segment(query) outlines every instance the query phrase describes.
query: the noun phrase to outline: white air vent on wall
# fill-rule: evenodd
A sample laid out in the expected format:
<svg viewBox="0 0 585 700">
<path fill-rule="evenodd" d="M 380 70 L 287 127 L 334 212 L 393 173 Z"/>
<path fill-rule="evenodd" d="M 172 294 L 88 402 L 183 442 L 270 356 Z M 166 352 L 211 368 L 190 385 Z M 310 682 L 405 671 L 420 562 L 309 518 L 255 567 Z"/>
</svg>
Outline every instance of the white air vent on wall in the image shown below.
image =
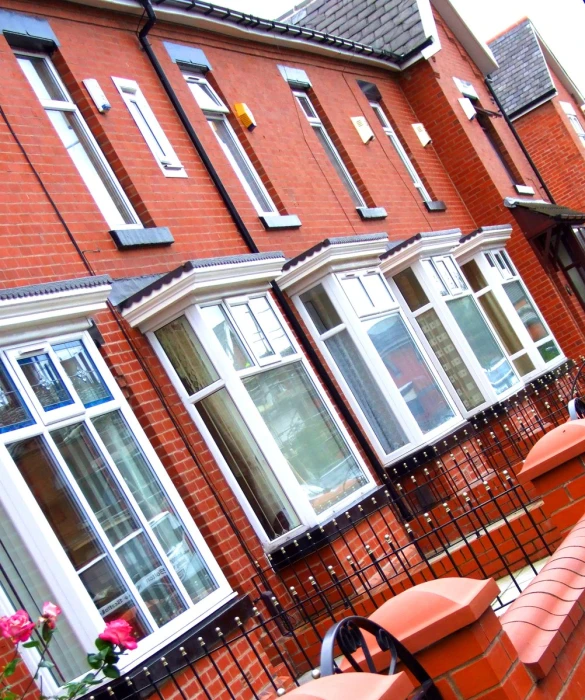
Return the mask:
<svg viewBox="0 0 585 700">
<path fill-rule="evenodd" d="M 364 144 L 368 143 L 374 139 L 374 134 L 365 117 L 361 116 L 356 117 L 351 117 L 351 120 L 359 135 Z"/>
</svg>

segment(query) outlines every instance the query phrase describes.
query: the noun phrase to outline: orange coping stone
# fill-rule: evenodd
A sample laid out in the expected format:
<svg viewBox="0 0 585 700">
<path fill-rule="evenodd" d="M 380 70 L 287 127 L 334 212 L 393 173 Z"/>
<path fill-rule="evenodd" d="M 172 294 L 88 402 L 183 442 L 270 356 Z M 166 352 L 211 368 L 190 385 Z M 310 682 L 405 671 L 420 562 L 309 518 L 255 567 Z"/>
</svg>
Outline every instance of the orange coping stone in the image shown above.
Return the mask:
<svg viewBox="0 0 585 700">
<path fill-rule="evenodd" d="M 329 676 L 311 681 L 286 694 L 287 698 L 298 700 L 362 700 L 405 700 L 415 688 L 405 672 L 400 672 L 391 676 L 378 675 L 369 673 L 352 673 Z"/>
<path fill-rule="evenodd" d="M 519 483 L 526 483 L 569 461 L 585 453 L 585 418 L 568 422 L 555 428 L 543 436 L 532 448 L 528 454 L 521 470 L 517 476 Z"/>
</svg>

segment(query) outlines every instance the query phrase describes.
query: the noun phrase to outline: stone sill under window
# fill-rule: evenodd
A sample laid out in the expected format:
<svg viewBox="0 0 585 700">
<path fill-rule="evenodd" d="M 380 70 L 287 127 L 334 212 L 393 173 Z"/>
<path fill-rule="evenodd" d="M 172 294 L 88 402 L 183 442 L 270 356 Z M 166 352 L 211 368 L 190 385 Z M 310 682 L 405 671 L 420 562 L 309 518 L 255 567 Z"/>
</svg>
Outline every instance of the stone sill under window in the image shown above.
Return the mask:
<svg viewBox="0 0 585 700">
<path fill-rule="evenodd" d="M 426 209 L 430 212 L 442 212 L 447 210 L 447 207 L 444 201 L 439 200 L 434 201 L 426 201 L 424 202 Z"/>
<path fill-rule="evenodd" d="M 259 217 L 267 231 L 273 230 L 296 229 L 301 227 L 302 223 L 297 215 L 262 215 Z"/>
<path fill-rule="evenodd" d="M 536 193 L 532 187 L 521 184 L 515 184 L 514 187 L 517 193 L 523 195 L 528 196 L 532 196 Z"/>
<path fill-rule="evenodd" d="M 131 228 L 127 229 L 111 230 L 110 234 L 119 250 L 124 250 L 150 247 L 167 246 L 174 243 L 174 239 L 168 227 L 149 227 L 145 228 Z"/>
<path fill-rule="evenodd" d="M 387 218 L 387 211 L 382 207 L 355 207 L 362 220 L 379 220 Z"/>
</svg>

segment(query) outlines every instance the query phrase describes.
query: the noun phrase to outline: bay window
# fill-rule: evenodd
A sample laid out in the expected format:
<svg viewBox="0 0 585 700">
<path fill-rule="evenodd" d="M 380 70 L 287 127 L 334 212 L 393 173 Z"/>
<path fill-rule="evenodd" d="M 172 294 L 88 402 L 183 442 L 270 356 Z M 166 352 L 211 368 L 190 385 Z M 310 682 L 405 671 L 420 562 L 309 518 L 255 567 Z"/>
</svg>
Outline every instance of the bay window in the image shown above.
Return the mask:
<svg viewBox="0 0 585 700">
<path fill-rule="evenodd" d="M 172 320 L 159 324 L 150 335 L 153 344 L 217 461 L 264 543 L 273 546 L 306 528 L 317 524 L 373 487 L 373 480 L 350 445 L 349 439 L 271 300 L 265 293 L 253 293 L 194 305 Z"/>
<path fill-rule="evenodd" d="M 127 657 L 128 664 L 220 605 L 230 594 L 229 586 L 87 333 L 78 333 L 12 346 L 0 352 L 0 533 L 0 607 L 3 615 L 23 606 L 34 620 L 44 600 L 55 600 L 64 611 L 65 622 L 59 625 L 56 643 L 51 652 L 54 666 L 45 680 L 54 688 L 80 674 L 84 656 L 106 621 L 121 617 L 131 623 L 139 642 L 138 649 Z M 10 570 L 17 566 L 19 574 L 11 577 Z"/>
</svg>

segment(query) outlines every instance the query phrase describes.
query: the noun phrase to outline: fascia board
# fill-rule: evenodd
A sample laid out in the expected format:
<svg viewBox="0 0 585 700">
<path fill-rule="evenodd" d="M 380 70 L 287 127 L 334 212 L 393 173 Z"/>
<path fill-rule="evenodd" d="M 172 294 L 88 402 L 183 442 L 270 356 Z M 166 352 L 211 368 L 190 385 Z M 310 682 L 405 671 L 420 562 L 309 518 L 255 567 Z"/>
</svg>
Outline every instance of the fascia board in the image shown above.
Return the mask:
<svg viewBox="0 0 585 700">
<path fill-rule="evenodd" d="M 438 31 L 432 10 L 431 0 L 417 0 L 418 8 L 425 37 L 432 37 L 432 43 L 421 51 L 422 57 L 427 60 L 441 49 L 441 45 Z"/>
<path fill-rule="evenodd" d="M 383 273 L 387 275 L 394 274 L 410 266 L 420 259 L 436 255 L 444 255 L 450 253 L 456 247 L 461 236 L 461 232 L 457 231 L 440 237 L 424 238 L 415 241 L 401 250 L 385 259 L 380 261 L 380 268 Z"/>
<path fill-rule="evenodd" d="M 585 98 L 576 85 L 572 80 L 561 64 L 544 41 L 534 26 L 533 28 L 544 55 L 547 64 L 569 93 L 578 103 L 580 107 L 585 102 Z"/>
<path fill-rule="evenodd" d="M 266 260 L 213 266 L 206 268 L 196 268 L 191 270 L 140 300 L 121 313 L 132 327 L 139 327 L 144 332 L 150 329 L 157 317 L 168 314 L 173 309 L 229 295 L 235 295 L 268 289 L 271 281 L 279 278 L 285 258 L 277 258 Z"/>
<path fill-rule="evenodd" d="M 450 1 L 451 0 L 432 0 L 432 3 L 442 18 L 474 62 L 483 74 L 487 76 L 499 67 L 493 54 L 485 42 L 481 41 L 466 23 Z"/>
<path fill-rule="evenodd" d="M 493 249 L 504 247 L 512 234 L 512 228 L 506 225 L 496 230 L 492 228 L 487 231 L 483 231 L 477 234 L 464 243 L 460 244 L 454 249 L 453 254 L 459 264 L 464 264 L 481 252 Z"/>
<path fill-rule="evenodd" d="M 328 246 L 317 252 L 282 274 L 278 281 L 279 287 L 291 294 L 299 293 L 332 272 L 338 272 L 378 265 L 380 256 L 386 249 L 388 242 L 387 238 L 365 242 L 358 242 Z"/>
</svg>

